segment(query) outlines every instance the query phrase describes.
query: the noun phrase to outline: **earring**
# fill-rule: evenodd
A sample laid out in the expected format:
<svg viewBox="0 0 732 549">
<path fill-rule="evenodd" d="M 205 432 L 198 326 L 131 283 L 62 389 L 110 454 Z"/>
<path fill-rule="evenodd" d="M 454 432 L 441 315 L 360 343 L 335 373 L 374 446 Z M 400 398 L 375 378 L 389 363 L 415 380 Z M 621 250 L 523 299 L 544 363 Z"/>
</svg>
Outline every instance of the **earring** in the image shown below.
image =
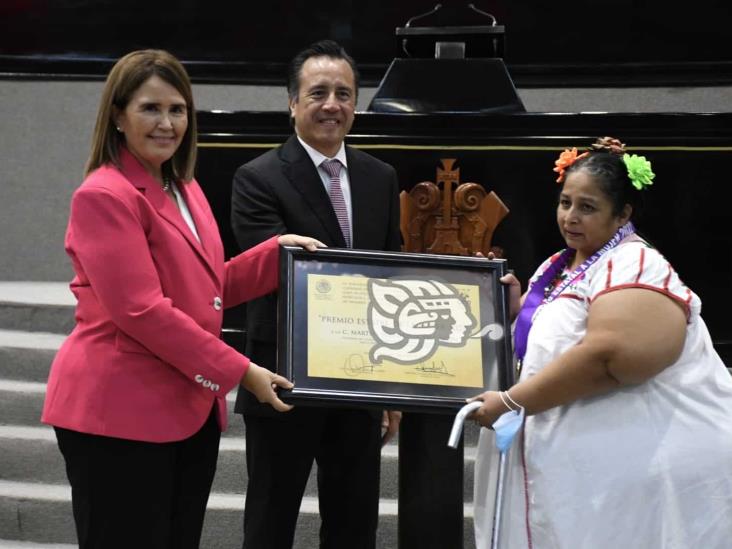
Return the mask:
<svg viewBox="0 0 732 549">
<path fill-rule="evenodd" d="M 124 133 L 122 131 L 122 128 L 120 126 L 116 126 L 116 130 L 120 133 Z"/>
</svg>

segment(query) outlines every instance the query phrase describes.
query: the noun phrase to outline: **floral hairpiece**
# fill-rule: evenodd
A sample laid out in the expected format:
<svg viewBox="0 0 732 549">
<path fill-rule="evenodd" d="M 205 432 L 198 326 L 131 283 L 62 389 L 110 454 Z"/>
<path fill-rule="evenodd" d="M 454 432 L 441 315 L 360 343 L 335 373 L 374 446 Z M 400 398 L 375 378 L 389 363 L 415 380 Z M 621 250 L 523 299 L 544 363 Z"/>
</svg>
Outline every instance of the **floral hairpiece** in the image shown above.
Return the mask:
<svg viewBox="0 0 732 549">
<path fill-rule="evenodd" d="M 591 146 L 591 150 L 601 152 L 605 152 L 621 156 L 626 153 L 626 145 L 616 138 L 606 136 L 598 139 Z"/>
<path fill-rule="evenodd" d="M 557 172 L 559 175 L 556 181 L 558 183 L 562 183 L 565 175 L 565 171 L 578 160 L 588 155 L 588 152 L 578 154 L 577 149 L 573 147 L 572 149 L 566 149 L 561 153 L 559 157 L 555 162 L 555 167 L 553 171 Z"/>
<path fill-rule="evenodd" d="M 632 184 L 636 189 L 641 190 L 653 184 L 653 180 L 655 175 L 651 168 L 651 164 L 644 156 L 632 155 L 625 153 L 622 158 L 627 169 L 629 178 Z"/>
<path fill-rule="evenodd" d="M 643 190 L 652 184 L 655 176 L 650 163 L 644 156 L 632 155 L 625 152 L 625 144 L 614 138 L 606 137 L 597 140 L 590 149 L 595 152 L 605 152 L 616 155 L 621 156 L 627 170 L 628 176 L 633 186 L 638 190 Z M 561 184 L 564 180 L 566 170 L 580 159 L 588 155 L 590 150 L 579 154 L 575 147 L 564 150 L 556 161 L 553 170 L 559 174 L 556 181 Z"/>
</svg>

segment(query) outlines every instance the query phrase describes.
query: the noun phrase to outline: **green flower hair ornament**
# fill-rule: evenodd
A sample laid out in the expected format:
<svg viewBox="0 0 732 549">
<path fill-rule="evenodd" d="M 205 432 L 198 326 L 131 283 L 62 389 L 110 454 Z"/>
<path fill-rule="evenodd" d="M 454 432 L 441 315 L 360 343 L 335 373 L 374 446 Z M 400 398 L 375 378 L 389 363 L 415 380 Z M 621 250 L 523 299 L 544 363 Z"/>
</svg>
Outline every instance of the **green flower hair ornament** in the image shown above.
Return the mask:
<svg viewBox="0 0 732 549">
<path fill-rule="evenodd" d="M 622 158 L 627 168 L 629 178 L 633 186 L 639 190 L 643 190 L 647 187 L 653 184 L 653 180 L 655 175 L 651 168 L 651 164 L 644 156 L 632 155 L 625 153 Z"/>
</svg>

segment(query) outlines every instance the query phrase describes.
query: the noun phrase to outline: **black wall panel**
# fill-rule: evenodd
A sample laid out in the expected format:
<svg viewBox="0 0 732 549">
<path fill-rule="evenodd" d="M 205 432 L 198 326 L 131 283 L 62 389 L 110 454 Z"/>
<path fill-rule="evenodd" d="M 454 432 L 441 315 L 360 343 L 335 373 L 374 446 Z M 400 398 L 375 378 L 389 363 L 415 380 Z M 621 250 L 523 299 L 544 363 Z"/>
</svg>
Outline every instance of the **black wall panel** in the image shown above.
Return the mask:
<svg viewBox="0 0 732 549">
<path fill-rule="evenodd" d="M 397 52 L 394 30 L 413 16 L 431 10 L 435 0 L 354 0 L 309 2 L 292 0 L 270 0 L 263 2 L 224 2 L 220 0 L 124 0 L 5 0 L 0 3 L 0 73 L 13 77 L 103 77 L 113 60 L 129 50 L 146 47 L 167 48 L 185 61 L 197 81 L 283 82 L 285 64 L 296 51 L 311 42 L 328 36 L 343 43 L 358 61 L 367 83 L 376 83 Z M 518 86 L 713 84 L 732 82 L 732 51 L 728 30 L 732 21 L 732 8 L 727 0 L 700 0 L 680 11 L 659 0 L 618 0 L 611 2 L 592 0 L 567 4 L 542 1 L 483 0 L 476 7 L 494 14 L 506 31 L 505 59 Z M 465 1 L 445 0 L 442 9 L 414 25 L 485 24 L 488 20 L 467 9 Z"/>
</svg>

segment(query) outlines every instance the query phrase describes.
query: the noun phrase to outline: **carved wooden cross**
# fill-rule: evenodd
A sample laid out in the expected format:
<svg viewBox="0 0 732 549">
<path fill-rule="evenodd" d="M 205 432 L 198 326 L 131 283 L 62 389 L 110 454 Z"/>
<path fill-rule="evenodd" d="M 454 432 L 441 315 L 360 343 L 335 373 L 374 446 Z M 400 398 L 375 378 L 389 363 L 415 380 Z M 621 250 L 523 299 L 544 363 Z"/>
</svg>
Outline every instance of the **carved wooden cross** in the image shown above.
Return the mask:
<svg viewBox="0 0 732 549">
<path fill-rule="evenodd" d="M 459 168 L 453 169 L 455 158 L 449 158 L 441 160 L 442 168 L 437 167 L 437 185 L 443 183 L 442 196 L 442 215 L 437 217 L 435 228 L 436 233 L 434 241 L 426 250 L 431 253 L 444 253 L 458 255 L 468 255 L 468 251 L 459 241 L 459 219 L 453 215 L 453 183 L 456 188 L 459 184 Z"/>
<path fill-rule="evenodd" d="M 492 236 L 496 227 L 508 213 L 508 209 L 493 191 L 487 192 L 483 186 L 472 182 L 460 184 L 460 168 L 454 168 L 456 158 L 441 159 L 442 168 L 437 167 L 436 182 L 424 181 L 416 184 L 410 192 L 401 192 L 401 227 L 404 240 L 404 251 L 462 255 L 472 255 L 479 251 L 487 256 L 489 251 L 498 252 L 491 245 Z"/>
</svg>

